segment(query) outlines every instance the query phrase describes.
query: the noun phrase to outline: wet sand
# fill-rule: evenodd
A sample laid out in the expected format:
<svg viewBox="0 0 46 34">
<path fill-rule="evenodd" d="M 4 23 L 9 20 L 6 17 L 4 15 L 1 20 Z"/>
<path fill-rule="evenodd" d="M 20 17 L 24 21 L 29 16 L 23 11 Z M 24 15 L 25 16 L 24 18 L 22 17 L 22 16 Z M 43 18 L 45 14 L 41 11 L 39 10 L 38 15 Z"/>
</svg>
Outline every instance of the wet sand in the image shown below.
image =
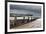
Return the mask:
<svg viewBox="0 0 46 34">
<path fill-rule="evenodd" d="M 32 22 L 30 22 L 26 24 L 16 27 L 13 28 L 15 29 L 19 29 L 30 28 L 40 28 L 41 26 L 41 21 L 42 20 L 38 19 Z"/>
</svg>

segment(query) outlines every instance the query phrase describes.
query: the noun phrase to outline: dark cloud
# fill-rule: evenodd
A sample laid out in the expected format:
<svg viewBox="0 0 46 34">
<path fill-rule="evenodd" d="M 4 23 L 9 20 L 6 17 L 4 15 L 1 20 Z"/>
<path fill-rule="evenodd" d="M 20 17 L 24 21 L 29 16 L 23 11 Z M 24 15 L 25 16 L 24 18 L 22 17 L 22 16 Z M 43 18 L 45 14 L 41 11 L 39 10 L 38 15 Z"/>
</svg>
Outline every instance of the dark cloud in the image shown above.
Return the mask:
<svg viewBox="0 0 46 34">
<path fill-rule="evenodd" d="M 41 6 L 37 6 L 29 5 L 10 5 L 10 13 L 21 14 L 31 14 L 35 16 L 41 16 Z"/>
</svg>

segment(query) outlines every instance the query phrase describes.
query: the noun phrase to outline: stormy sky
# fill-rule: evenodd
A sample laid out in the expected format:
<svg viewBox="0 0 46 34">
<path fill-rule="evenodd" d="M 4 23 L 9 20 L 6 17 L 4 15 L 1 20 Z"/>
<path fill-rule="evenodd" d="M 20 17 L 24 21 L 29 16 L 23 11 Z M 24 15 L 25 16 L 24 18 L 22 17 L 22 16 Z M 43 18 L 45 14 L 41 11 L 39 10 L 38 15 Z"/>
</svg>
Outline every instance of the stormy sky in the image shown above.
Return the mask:
<svg viewBox="0 0 46 34">
<path fill-rule="evenodd" d="M 14 5 L 10 4 L 10 13 L 19 14 L 30 14 L 31 15 L 32 14 L 34 16 L 41 16 L 41 6 L 37 6 L 31 5 Z"/>
</svg>

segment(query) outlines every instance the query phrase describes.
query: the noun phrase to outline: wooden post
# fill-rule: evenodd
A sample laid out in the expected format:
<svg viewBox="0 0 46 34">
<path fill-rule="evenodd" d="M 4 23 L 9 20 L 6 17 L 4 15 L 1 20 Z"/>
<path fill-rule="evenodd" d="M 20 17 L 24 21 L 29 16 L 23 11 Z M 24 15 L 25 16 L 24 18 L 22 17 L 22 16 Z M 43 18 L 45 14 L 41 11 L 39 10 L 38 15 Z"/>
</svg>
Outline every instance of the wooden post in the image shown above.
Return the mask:
<svg viewBox="0 0 46 34">
<path fill-rule="evenodd" d="M 27 22 L 29 22 L 29 15 L 28 18 Z"/>
<path fill-rule="evenodd" d="M 16 21 L 16 15 L 14 21 L 13 27 L 15 25 Z"/>
<path fill-rule="evenodd" d="M 31 17 L 31 23 L 32 21 L 32 15 Z"/>
<path fill-rule="evenodd" d="M 23 24 L 25 21 L 25 16 L 23 16 Z"/>
<path fill-rule="evenodd" d="M 29 21 L 29 15 L 28 17 L 28 23 Z"/>
</svg>

